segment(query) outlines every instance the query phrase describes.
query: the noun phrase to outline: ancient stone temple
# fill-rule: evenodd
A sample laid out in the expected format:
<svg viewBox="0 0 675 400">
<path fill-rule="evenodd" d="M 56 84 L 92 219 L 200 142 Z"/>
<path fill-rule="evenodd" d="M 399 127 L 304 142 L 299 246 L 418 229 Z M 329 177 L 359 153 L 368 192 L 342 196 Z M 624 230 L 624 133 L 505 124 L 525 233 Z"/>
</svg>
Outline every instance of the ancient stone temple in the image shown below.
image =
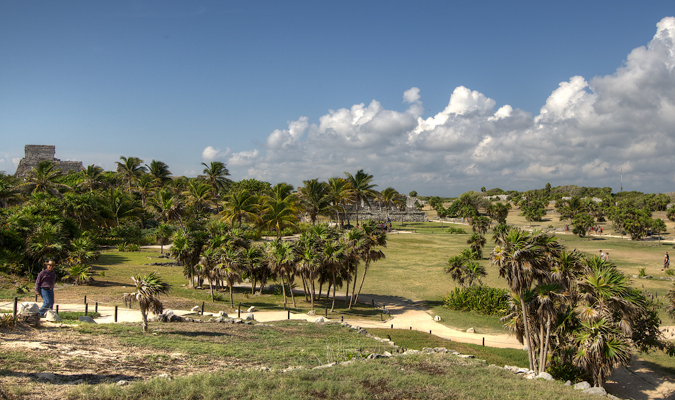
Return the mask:
<svg viewBox="0 0 675 400">
<path fill-rule="evenodd" d="M 55 145 L 25 145 L 25 157 L 20 161 L 14 176 L 18 178 L 23 178 L 27 176 L 30 171 L 38 165 L 40 161 L 46 160 L 54 162 L 57 168 L 61 169 L 63 173 L 67 173 L 70 171 L 78 172 L 84 170 L 83 163 L 80 161 L 62 161 L 56 158 L 55 157 Z"/>
</svg>

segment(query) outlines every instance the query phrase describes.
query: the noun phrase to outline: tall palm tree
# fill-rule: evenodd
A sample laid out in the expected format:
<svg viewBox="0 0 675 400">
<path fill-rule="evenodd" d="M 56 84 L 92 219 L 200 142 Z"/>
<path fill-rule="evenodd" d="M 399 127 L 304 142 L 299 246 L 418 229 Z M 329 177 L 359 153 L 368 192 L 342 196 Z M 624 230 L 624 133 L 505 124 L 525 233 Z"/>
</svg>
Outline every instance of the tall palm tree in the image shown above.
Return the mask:
<svg viewBox="0 0 675 400">
<path fill-rule="evenodd" d="M 370 205 L 368 198 L 369 199 L 377 196 L 377 192 L 373 188 L 377 186 L 377 185 L 371 183 L 373 176 L 366 173 L 365 173 L 363 169 L 357 171 L 357 173 L 353 175 L 345 171 L 346 178 L 350 185 L 353 193 L 353 198 L 356 205 L 356 217 L 357 227 L 359 223 L 358 213 L 360 204 L 363 201 L 366 205 Z"/>
<path fill-rule="evenodd" d="M 156 186 L 160 186 L 172 179 L 171 178 L 172 173 L 171 173 L 167 164 L 161 161 L 152 160 L 150 164 L 145 166 L 149 175 L 154 179 Z"/>
<path fill-rule="evenodd" d="M 482 259 L 482 250 L 486 243 L 486 239 L 482 235 L 478 233 L 473 233 L 467 240 L 467 244 L 469 244 L 471 249 L 477 254 L 479 259 Z"/>
<path fill-rule="evenodd" d="M 617 327 L 612 325 L 606 318 L 581 322 L 582 328 L 575 341 L 578 349 L 577 353 L 574 358 L 574 364 L 588 372 L 593 378 L 594 386 L 601 387 L 604 385 L 606 377 L 610 375 L 613 369 L 617 367 L 627 365 L 630 361 L 630 345 Z"/>
<path fill-rule="evenodd" d="M 227 194 L 223 202 L 223 209 L 219 214 L 221 217 L 220 221 L 225 222 L 229 222 L 233 228 L 236 220 L 239 228 L 240 227 L 244 218 L 258 222 L 257 221 L 257 215 L 259 211 L 258 196 L 253 195 L 247 189 L 241 189 L 236 191 L 232 191 Z"/>
<path fill-rule="evenodd" d="M 231 181 L 228 177 L 230 175 L 225 163 L 218 161 L 213 161 L 209 164 L 203 163 L 201 164 L 205 167 L 203 173 L 206 177 L 207 182 L 212 186 L 213 190 L 214 197 L 218 197 L 219 191 L 224 190 Z"/>
<path fill-rule="evenodd" d="M 361 292 L 370 263 L 385 258 L 385 254 L 376 247 L 386 247 L 387 241 L 385 232 L 381 229 L 370 223 L 365 223 L 362 228 L 365 234 L 365 238 L 364 243 L 359 252 L 359 256 L 364 262 L 364 268 L 359 289 L 354 298 L 353 304 L 350 304 L 350 306 L 356 303 Z"/>
<path fill-rule="evenodd" d="M 105 211 L 109 216 L 109 217 L 115 221 L 115 226 L 120 226 L 120 222 L 127 219 L 138 218 L 140 211 L 133 196 L 128 193 L 122 191 L 118 188 L 110 188 L 106 193 L 106 195 L 103 199 Z"/>
<path fill-rule="evenodd" d="M 330 198 L 328 195 L 328 183 L 318 181 L 318 179 L 312 179 L 303 181 L 304 186 L 299 188 L 298 191 L 303 207 L 311 219 L 313 225 L 315 225 L 319 214 L 324 214 L 330 205 Z"/>
<path fill-rule="evenodd" d="M 161 247 L 160 249 L 160 253 L 163 254 L 163 246 L 169 243 L 169 240 L 173 233 L 173 229 L 171 225 L 164 223 L 158 225 L 155 231 L 155 236 Z"/>
<path fill-rule="evenodd" d="M 143 166 L 143 160 L 136 157 L 127 157 L 121 156 L 120 158 L 121 162 L 116 162 L 117 166 L 117 172 L 122 178 L 125 182 L 126 188 L 130 192 L 133 185 L 136 180 L 147 170 L 145 166 Z"/>
<path fill-rule="evenodd" d="M 156 186 L 156 182 L 152 176 L 148 174 L 142 174 L 136 182 L 134 191 L 140 195 L 143 208 L 145 208 L 147 204 L 147 199 L 154 191 Z"/>
<path fill-rule="evenodd" d="M 17 190 L 27 190 L 32 193 L 47 193 L 53 196 L 62 197 L 61 191 L 69 191 L 73 189 L 68 186 L 57 182 L 57 179 L 63 175 L 61 169 L 56 168 L 56 164 L 54 162 L 47 160 L 39 161 L 39 164 L 29 172 L 24 182 L 16 187 Z"/>
<path fill-rule="evenodd" d="M 161 221 L 166 222 L 178 221 L 182 225 L 181 217 L 183 210 L 183 204 L 179 197 L 175 196 L 170 192 L 166 190 L 158 190 L 153 196 L 148 199 L 148 206 L 158 217 Z"/>
<path fill-rule="evenodd" d="M 499 275 L 505 278 L 511 290 L 517 294 L 521 302 L 521 308 L 523 315 L 524 337 L 527 342 L 529 365 L 530 369 L 535 369 L 536 360 L 534 356 L 534 351 L 527 314 L 527 308 L 524 301 L 524 291 L 529 289 L 534 280 L 542 277 L 546 274 L 548 267 L 546 250 L 537 244 L 539 234 L 533 234 L 517 229 L 513 229 L 500 238 L 498 245 L 491 253 L 491 263 L 499 267 Z"/>
<path fill-rule="evenodd" d="M 147 317 L 149 310 L 157 315 L 163 313 L 163 305 L 159 298 L 160 295 L 169 293 L 170 285 L 162 280 L 156 272 L 153 272 L 145 276 L 137 275 L 132 277 L 136 290 L 134 293 L 125 293 L 121 296 L 124 302 L 129 308 L 134 303 L 139 303 L 142 320 L 142 329 L 145 334 L 148 330 L 148 322 Z"/>
<path fill-rule="evenodd" d="M 329 185 L 327 194 L 331 203 L 331 208 L 336 214 L 336 221 L 340 221 L 340 216 L 345 214 L 345 205 L 353 201 L 353 193 L 351 189 L 351 186 L 346 179 L 338 177 L 329 178 L 328 186 Z"/>
</svg>

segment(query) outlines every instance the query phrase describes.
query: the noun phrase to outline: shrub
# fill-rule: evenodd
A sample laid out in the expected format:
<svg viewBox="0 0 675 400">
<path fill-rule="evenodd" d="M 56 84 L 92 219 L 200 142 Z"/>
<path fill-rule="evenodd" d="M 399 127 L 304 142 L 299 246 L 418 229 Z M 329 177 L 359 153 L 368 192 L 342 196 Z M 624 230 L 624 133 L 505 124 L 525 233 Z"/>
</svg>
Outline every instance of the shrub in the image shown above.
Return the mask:
<svg viewBox="0 0 675 400">
<path fill-rule="evenodd" d="M 140 251 L 141 248 L 140 245 L 136 244 L 128 244 L 127 247 L 126 251 L 132 252 L 136 252 Z"/>
<path fill-rule="evenodd" d="M 466 311 L 473 311 L 485 315 L 491 315 L 502 316 L 507 315 L 509 294 L 508 290 L 479 285 L 477 286 L 456 288 L 444 297 L 444 306 L 453 310 Z"/>
<path fill-rule="evenodd" d="M 639 267 L 638 270 L 638 277 L 645 277 L 646 275 L 646 268 L 644 267 Z"/>
<path fill-rule="evenodd" d="M 460 228 L 458 228 L 450 227 L 448 230 L 449 233 L 454 234 L 467 234 L 467 233 L 464 229 Z"/>
<path fill-rule="evenodd" d="M 74 285 L 78 285 L 83 284 L 85 285 L 89 283 L 93 280 L 91 275 L 91 269 L 89 266 L 82 264 L 78 264 L 71 267 L 68 271 L 68 279 L 73 282 Z"/>
<path fill-rule="evenodd" d="M 670 276 L 674 276 L 675 274 L 675 270 L 669 269 L 668 268 L 665 272 L 666 275 Z"/>
<path fill-rule="evenodd" d="M 127 244 L 125 243 L 120 243 L 116 245 L 117 250 L 120 252 L 125 252 L 127 249 Z"/>
</svg>

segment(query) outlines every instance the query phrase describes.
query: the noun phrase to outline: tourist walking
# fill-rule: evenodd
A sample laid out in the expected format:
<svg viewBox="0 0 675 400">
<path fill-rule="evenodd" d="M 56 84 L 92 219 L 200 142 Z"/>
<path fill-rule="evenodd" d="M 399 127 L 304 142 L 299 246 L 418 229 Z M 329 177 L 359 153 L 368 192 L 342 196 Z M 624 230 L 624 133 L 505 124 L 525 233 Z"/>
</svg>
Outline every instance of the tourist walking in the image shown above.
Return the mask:
<svg viewBox="0 0 675 400">
<path fill-rule="evenodd" d="M 54 304 L 54 288 L 56 280 L 56 274 L 54 271 L 56 264 L 54 260 L 48 260 L 45 264 L 46 268 L 38 274 L 35 284 L 35 293 L 41 296 L 43 300 L 43 304 L 39 311 L 40 317 L 44 317 L 47 311 L 52 309 Z"/>
<path fill-rule="evenodd" d="M 600 259 L 604 261 L 606 261 L 606 254 L 601 250 L 599 250 L 600 254 Z"/>
</svg>

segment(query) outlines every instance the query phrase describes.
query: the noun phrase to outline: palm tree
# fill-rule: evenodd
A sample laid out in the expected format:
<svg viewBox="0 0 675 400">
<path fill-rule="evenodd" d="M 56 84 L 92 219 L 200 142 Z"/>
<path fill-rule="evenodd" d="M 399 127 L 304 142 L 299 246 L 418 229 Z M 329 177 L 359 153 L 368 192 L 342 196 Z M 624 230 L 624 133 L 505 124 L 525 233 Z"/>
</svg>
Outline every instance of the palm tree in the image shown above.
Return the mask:
<svg viewBox="0 0 675 400">
<path fill-rule="evenodd" d="M 613 369 L 628 364 L 630 360 L 630 346 L 627 340 L 622 335 L 620 329 L 612 325 L 605 317 L 595 321 L 591 320 L 581 322 L 582 328 L 575 341 L 578 351 L 573 360 L 574 364 L 588 372 L 593 378 L 594 386 L 599 387 L 603 387 L 606 377 L 610 375 Z"/>
<path fill-rule="evenodd" d="M 219 214 L 221 217 L 220 221 L 225 222 L 229 222 L 233 228 L 236 220 L 240 228 L 243 220 L 241 219 L 246 218 L 250 220 L 257 221 L 257 214 L 259 211 L 258 196 L 252 195 L 247 189 L 241 189 L 236 191 L 232 191 L 225 196 L 223 209 Z"/>
<path fill-rule="evenodd" d="M 261 211 L 260 222 L 261 225 L 271 230 L 276 230 L 277 238 L 280 238 L 284 229 L 288 227 L 297 229 L 297 223 L 299 219 L 297 215 L 298 210 L 297 206 L 297 202 L 295 198 L 289 196 L 282 200 L 269 197 L 265 198 Z"/>
<path fill-rule="evenodd" d="M 498 245 L 491 254 L 491 263 L 499 267 L 499 276 L 505 278 L 511 290 L 517 294 L 520 299 L 523 316 L 524 336 L 527 342 L 529 363 L 530 369 L 534 370 L 536 363 L 527 314 L 527 308 L 524 301 L 524 291 L 529 289 L 534 279 L 540 278 L 546 274 L 548 266 L 546 250 L 538 245 L 539 234 L 526 232 L 519 229 L 513 229 L 500 238 Z"/>
<path fill-rule="evenodd" d="M 353 193 L 351 189 L 351 186 L 346 179 L 338 177 L 329 178 L 329 186 L 327 194 L 332 205 L 331 208 L 336 214 L 336 221 L 340 221 L 340 216 L 345 214 L 345 205 L 353 201 Z"/>
<path fill-rule="evenodd" d="M 0 173 L 0 208 L 7 207 L 19 201 L 19 193 L 15 189 L 17 181 L 14 177 Z"/>
<path fill-rule="evenodd" d="M 215 302 L 214 291 L 214 282 L 218 283 L 220 277 L 218 265 L 221 260 L 221 252 L 217 245 L 212 245 L 202 251 L 199 263 L 198 262 L 199 269 L 202 273 L 204 277 L 208 277 L 212 302 Z"/>
<path fill-rule="evenodd" d="M 198 213 L 207 211 L 213 204 L 212 186 L 195 179 L 189 181 L 187 190 L 182 193 L 187 200 L 187 205 L 193 207 Z"/>
<path fill-rule="evenodd" d="M 38 166 L 32 169 L 28 174 L 24 183 L 17 186 L 16 189 L 26 189 L 32 193 L 46 193 L 60 198 L 64 196 L 60 192 L 73 190 L 69 186 L 57 182 L 57 179 L 63 175 L 61 169 L 57 169 L 54 162 L 48 160 L 44 160 L 39 162 Z"/>
<path fill-rule="evenodd" d="M 356 205 L 356 217 L 357 227 L 359 223 L 358 213 L 360 204 L 363 201 L 366 205 L 370 205 L 368 198 L 376 197 L 377 193 L 373 188 L 377 186 L 377 185 L 371 183 L 373 176 L 366 173 L 361 168 L 354 176 L 348 172 L 344 172 L 353 192 L 353 199 Z"/>
<path fill-rule="evenodd" d="M 490 219 L 487 217 L 481 216 L 477 216 L 472 219 L 471 224 L 473 232 L 483 235 L 486 233 L 489 228 L 490 224 Z"/>
<path fill-rule="evenodd" d="M 324 182 L 320 182 L 316 179 L 303 181 L 304 186 L 299 188 L 298 191 L 301 202 L 304 208 L 311 220 L 313 225 L 315 225 L 319 214 L 324 214 L 330 205 L 330 199 L 328 189 L 328 184 Z"/>
<path fill-rule="evenodd" d="M 151 210 L 155 212 L 159 219 L 165 222 L 177 221 L 181 222 L 181 217 L 183 210 L 183 205 L 179 198 L 166 190 L 161 190 L 156 192 L 153 196 L 148 199 L 148 205 Z"/>
<path fill-rule="evenodd" d="M 106 194 L 107 196 L 103 198 L 106 212 L 115 222 L 116 226 L 120 226 L 120 221 L 133 218 L 138 217 L 139 213 L 139 209 L 133 196 L 128 193 L 123 192 L 118 188 L 110 188 Z"/>
<path fill-rule="evenodd" d="M 142 319 L 142 329 L 145 334 L 148 330 L 148 321 L 147 319 L 148 311 L 152 311 L 156 315 L 163 313 L 163 305 L 159 298 L 160 295 L 169 293 L 170 285 L 162 280 L 155 271 L 146 276 L 136 275 L 131 278 L 136 288 L 136 292 L 132 293 L 124 293 L 121 298 L 129 308 L 134 303 L 139 303 Z"/>
<path fill-rule="evenodd" d="M 161 247 L 160 249 L 160 253 L 163 254 L 163 246 L 169 243 L 169 240 L 173 233 L 173 229 L 171 225 L 164 223 L 158 225 L 155 231 L 155 236 Z"/>
<path fill-rule="evenodd" d="M 63 230 L 63 226 L 59 223 L 54 223 L 47 221 L 39 223 L 36 228 L 32 230 L 26 240 L 26 252 L 35 260 L 40 264 L 46 259 L 58 257 L 66 251 L 67 247 L 67 239 Z"/>
<path fill-rule="evenodd" d="M 136 157 L 128 157 L 128 158 L 121 156 L 120 158 L 123 162 L 116 162 L 117 166 L 117 171 L 118 173 L 126 183 L 127 191 L 131 191 L 132 186 L 135 181 L 139 178 L 142 173 L 146 172 L 146 167 L 142 166 L 143 160 Z"/>
<path fill-rule="evenodd" d="M 354 304 L 356 303 L 361 292 L 370 263 L 385 258 L 385 254 L 376 247 L 386 247 L 387 241 L 385 232 L 381 229 L 370 223 L 365 223 L 362 228 L 365 234 L 365 241 L 359 253 L 359 257 L 364 261 L 364 268 L 359 289 L 354 299 Z"/>
<path fill-rule="evenodd" d="M 103 169 L 99 166 L 93 164 L 88 166 L 85 170 L 83 170 L 78 174 L 81 176 L 81 180 L 77 187 L 82 190 L 87 190 L 91 192 L 102 185 L 102 179 Z"/>
<path fill-rule="evenodd" d="M 161 161 L 152 160 L 150 165 L 144 165 L 147 169 L 148 173 L 159 187 L 171 179 L 171 173 L 167 164 Z"/>
<path fill-rule="evenodd" d="M 147 199 L 149 195 L 151 195 L 154 191 L 156 182 L 152 176 L 148 174 L 142 174 L 136 182 L 136 188 L 134 191 L 140 195 L 142 203 L 143 208 L 145 208 L 147 203 Z"/>
<path fill-rule="evenodd" d="M 218 192 L 225 189 L 226 187 L 231 181 L 227 176 L 230 176 L 228 169 L 226 167 L 225 163 L 218 161 L 212 161 L 209 165 L 203 163 L 201 164 L 205 167 L 202 174 L 206 175 L 206 179 L 213 189 L 214 197 L 218 198 Z"/>
<path fill-rule="evenodd" d="M 486 240 L 481 234 L 475 233 L 471 235 L 467 241 L 467 244 L 469 244 L 471 249 L 477 254 L 479 259 L 482 259 L 482 250 L 486 243 Z"/>
</svg>

